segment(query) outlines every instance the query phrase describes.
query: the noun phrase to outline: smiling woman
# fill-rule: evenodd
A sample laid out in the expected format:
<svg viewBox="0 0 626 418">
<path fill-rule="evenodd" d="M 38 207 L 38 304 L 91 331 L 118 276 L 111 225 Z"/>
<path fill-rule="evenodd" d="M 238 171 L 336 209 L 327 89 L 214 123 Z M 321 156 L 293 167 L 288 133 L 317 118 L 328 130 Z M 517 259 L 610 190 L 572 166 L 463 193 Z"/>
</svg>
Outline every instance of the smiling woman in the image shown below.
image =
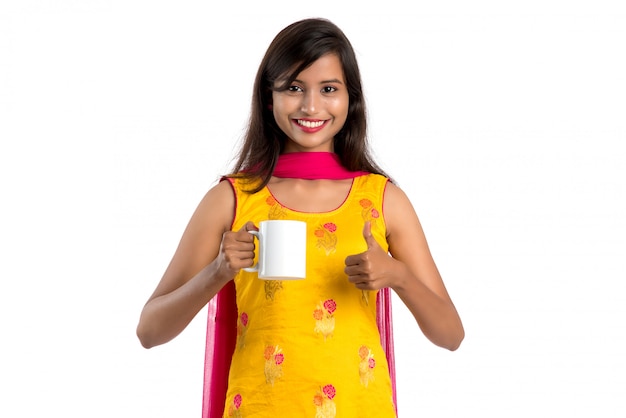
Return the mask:
<svg viewBox="0 0 626 418">
<path fill-rule="evenodd" d="M 290 139 L 285 145 L 284 152 L 313 151 L 334 152 L 334 137 L 343 127 L 347 117 L 349 105 L 349 98 L 347 88 L 344 81 L 342 64 L 337 55 L 332 53 L 323 56 L 299 73 L 297 78 L 291 82 L 279 80 L 274 86 L 272 94 L 272 105 L 274 118 L 279 127 Z"/>
<path fill-rule="evenodd" d="M 204 417 L 261 417 L 292 416 L 388 418 L 396 416 L 395 376 L 389 291 L 393 290 L 406 305 L 424 334 L 436 345 L 456 351 L 464 337 L 463 325 L 431 255 L 422 227 L 409 199 L 372 160 L 366 138 L 366 114 L 360 74 L 352 46 L 339 27 L 325 19 L 307 19 L 290 24 L 273 39 L 258 70 L 254 88 L 250 121 L 237 161 L 232 171 L 206 193 L 188 224 L 170 264 L 142 312 L 136 334 L 146 348 L 168 342 L 182 332 L 199 311 L 209 303 L 209 320 Z M 250 268 L 258 259 L 252 232 L 262 221 L 284 219 L 306 222 L 306 279 L 288 281 L 275 276 L 262 281 Z"/>
</svg>

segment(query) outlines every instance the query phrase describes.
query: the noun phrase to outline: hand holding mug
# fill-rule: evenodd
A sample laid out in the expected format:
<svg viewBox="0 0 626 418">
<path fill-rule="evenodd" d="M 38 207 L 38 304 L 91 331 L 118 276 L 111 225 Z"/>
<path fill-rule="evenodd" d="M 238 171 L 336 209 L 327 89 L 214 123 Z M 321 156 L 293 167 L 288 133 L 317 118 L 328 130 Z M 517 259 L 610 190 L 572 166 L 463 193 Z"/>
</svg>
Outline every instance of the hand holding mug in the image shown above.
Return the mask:
<svg viewBox="0 0 626 418">
<path fill-rule="evenodd" d="M 255 250 L 254 238 L 249 232 L 258 230 L 253 222 L 248 222 L 237 231 L 228 231 L 223 234 L 218 256 L 216 260 L 218 272 L 222 273 L 228 280 L 232 280 L 241 269 L 252 266 L 254 262 Z"/>
</svg>

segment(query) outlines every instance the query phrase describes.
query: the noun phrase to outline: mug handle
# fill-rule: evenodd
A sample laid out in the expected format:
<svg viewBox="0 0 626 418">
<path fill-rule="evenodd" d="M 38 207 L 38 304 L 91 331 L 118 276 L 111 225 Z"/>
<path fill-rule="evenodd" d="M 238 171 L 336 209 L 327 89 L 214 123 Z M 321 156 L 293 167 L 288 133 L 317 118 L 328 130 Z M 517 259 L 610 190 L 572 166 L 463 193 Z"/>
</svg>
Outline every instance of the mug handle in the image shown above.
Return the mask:
<svg viewBox="0 0 626 418">
<path fill-rule="evenodd" d="M 243 268 L 244 271 L 249 272 L 258 272 L 258 261 L 257 263 L 252 266 L 253 267 Z M 258 240 L 259 236 L 259 232 L 254 230 L 250 230 L 252 231 L 246 231 L 256 237 Z"/>
</svg>

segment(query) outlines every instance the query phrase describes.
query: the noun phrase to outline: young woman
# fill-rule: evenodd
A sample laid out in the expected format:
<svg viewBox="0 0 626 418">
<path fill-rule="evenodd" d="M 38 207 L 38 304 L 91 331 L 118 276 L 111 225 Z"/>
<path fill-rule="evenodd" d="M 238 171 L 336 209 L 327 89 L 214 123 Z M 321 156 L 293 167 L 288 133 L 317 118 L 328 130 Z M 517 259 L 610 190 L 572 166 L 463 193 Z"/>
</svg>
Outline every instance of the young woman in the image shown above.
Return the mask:
<svg viewBox="0 0 626 418">
<path fill-rule="evenodd" d="M 408 198 L 372 160 L 366 140 L 366 111 L 357 61 L 350 42 L 336 25 L 324 19 L 307 19 L 291 24 L 279 33 L 269 47 L 256 76 L 249 127 L 235 169 L 207 193 L 192 216 L 168 268 L 143 309 L 136 334 L 146 349 L 169 341 L 182 332 L 198 312 L 218 295 L 233 301 L 231 333 L 236 335 L 236 342 L 209 341 L 214 350 L 224 353 L 229 382 L 213 385 L 211 390 L 219 395 L 212 402 L 212 416 L 263 417 L 291 416 L 332 417 L 396 417 L 389 353 L 381 343 L 381 294 L 391 288 L 412 312 L 423 334 L 436 345 L 455 351 L 465 336 L 462 324 L 431 255 L 420 222 Z M 307 278 L 295 281 L 263 280 L 242 269 L 255 264 L 255 238 L 247 231 L 256 230 L 259 222 L 268 219 L 296 219 L 307 223 Z"/>
</svg>

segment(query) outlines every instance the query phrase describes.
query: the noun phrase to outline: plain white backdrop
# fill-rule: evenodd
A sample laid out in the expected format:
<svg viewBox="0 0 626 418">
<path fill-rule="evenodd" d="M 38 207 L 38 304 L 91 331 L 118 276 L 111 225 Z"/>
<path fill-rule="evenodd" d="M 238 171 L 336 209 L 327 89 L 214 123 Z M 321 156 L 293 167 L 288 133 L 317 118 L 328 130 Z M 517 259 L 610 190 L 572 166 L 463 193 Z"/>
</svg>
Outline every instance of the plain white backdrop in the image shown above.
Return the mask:
<svg viewBox="0 0 626 418">
<path fill-rule="evenodd" d="M 466 340 L 456 353 L 430 345 L 398 298 L 394 300 L 399 417 L 624 417 L 626 413 L 626 293 L 626 201 L 626 15 L 619 1 L 539 1 L 337 2 L 244 1 L 240 2 L 116 0 L 7 0 L 0 5 L 0 273 L 0 381 L 2 385 L 0 417 L 200 417 L 206 310 L 174 341 L 147 351 L 134 336 L 140 310 L 159 280 L 197 203 L 221 174 L 227 171 L 247 118 L 254 74 L 269 42 L 285 25 L 304 17 L 329 17 L 346 32 L 357 52 L 369 108 L 371 142 L 378 160 L 411 198 L 422 221 L 435 259 L 466 326 Z"/>
</svg>

